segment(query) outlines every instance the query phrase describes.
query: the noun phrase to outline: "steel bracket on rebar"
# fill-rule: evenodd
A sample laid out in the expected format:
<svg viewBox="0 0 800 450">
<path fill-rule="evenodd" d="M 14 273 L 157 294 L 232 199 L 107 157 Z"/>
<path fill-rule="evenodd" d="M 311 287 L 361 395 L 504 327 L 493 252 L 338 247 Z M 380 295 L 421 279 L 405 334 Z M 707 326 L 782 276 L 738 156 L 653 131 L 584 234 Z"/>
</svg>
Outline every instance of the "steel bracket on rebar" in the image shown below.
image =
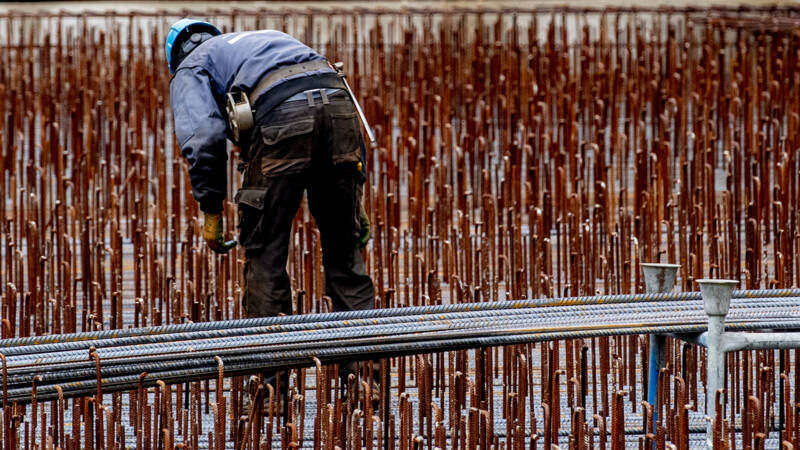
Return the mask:
<svg viewBox="0 0 800 450">
<path fill-rule="evenodd" d="M 800 332 L 784 332 L 778 333 L 765 331 L 753 333 L 731 332 L 725 332 L 725 318 L 729 311 L 733 289 L 739 282 L 735 280 L 719 280 L 703 279 L 697 281 L 700 287 L 705 311 L 708 317 L 708 331 L 699 334 L 691 338 L 690 342 L 694 342 L 707 348 L 707 398 L 714 395 L 720 390 L 725 389 L 725 352 L 747 350 L 800 348 Z M 706 401 L 706 409 L 708 417 L 706 443 L 708 448 L 713 448 L 713 440 L 716 411 L 716 401 Z"/>
<path fill-rule="evenodd" d="M 800 348 L 800 328 L 796 331 L 788 332 L 770 332 L 766 331 L 762 332 L 758 331 L 754 332 L 723 332 L 721 337 L 722 341 L 722 351 L 725 353 L 738 351 L 772 349 L 795 349 Z M 675 334 L 670 336 L 692 344 L 707 347 L 708 335 L 708 331 L 703 333 L 683 334 Z"/>
<path fill-rule="evenodd" d="M 753 332 L 725 332 L 725 318 L 729 311 L 733 289 L 739 282 L 735 280 L 724 280 L 702 279 L 697 281 L 700 287 L 704 309 L 708 318 L 708 330 L 702 333 L 686 334 L 672 334 L 668 336 L 707 348 L 707 398 L 725 387 L 725 353 L 734 351 L 772 349 L 793 349 L 800 348 L 800 331 L 774 332 L 768 330 Z M 670 292 L 674 286 L 678 265 L 670 264 L 642 264 L 647 292 L 652 293 Z M 648 402 L 655 407 L 657 402 L 658 374 L 664 365 L 665 335 L 650 335 L 650 358 L 648 389 Z M 706 442 L 707 448 L 713 448 L 713 441 L 716 406 L 714 401 L 706 402 L 707 419 L 708 417 Z"/>
</svg>

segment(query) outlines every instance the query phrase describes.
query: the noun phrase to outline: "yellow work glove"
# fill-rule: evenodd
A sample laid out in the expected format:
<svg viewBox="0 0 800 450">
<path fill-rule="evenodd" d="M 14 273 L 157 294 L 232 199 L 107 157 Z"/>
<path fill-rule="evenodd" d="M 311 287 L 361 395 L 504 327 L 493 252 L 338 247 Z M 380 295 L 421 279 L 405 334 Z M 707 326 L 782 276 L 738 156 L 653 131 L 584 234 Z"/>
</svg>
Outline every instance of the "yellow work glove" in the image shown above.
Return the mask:
<svg viewBox="0 0 800 450">
<path fill-rule="evenodd" d="M 358 241 L 359 247 L 362 251 L 366 247 L 371 237 L 370 223 L 369 218 L 362 203 L 359 214 L 360 227 L 360 231 Z"/>
<path fill-rule="evenodd" d="M 227 253 L 231 249 L 236 246 L 236 240 L 224 241 L 223 236 L 223 224 L 222 215 L 219 213 L 215 214 L 205 213 L 203 229 L 203 238 L 206 242 L 209 248 L 215 252 L 221 254 Z"/>
</svg>

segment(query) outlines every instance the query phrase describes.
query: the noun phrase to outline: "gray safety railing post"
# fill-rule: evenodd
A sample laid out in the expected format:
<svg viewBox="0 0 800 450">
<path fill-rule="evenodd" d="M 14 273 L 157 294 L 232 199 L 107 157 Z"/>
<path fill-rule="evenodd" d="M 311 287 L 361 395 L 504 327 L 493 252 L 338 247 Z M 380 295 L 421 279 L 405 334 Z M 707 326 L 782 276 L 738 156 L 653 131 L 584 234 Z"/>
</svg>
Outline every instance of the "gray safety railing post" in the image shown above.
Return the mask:
<svg viewBox="0 0 800 450">
<path fill-rule="evenodd" d="M 653 408 L 653 427 L 651 431 L 654 435 L 658 416 L 657 393 L 659 374 L 665 363 L 665 345 L 666 339 L 665 335 L 649 334 L 649 356 L 647 401 Z M 668 293 L 673 290 L 676 280 L 677 271 L 681 266 L 678 264 L 642 263 L 640 265 L 644 274 L 646 293 Z"/>
<path fill-rule="evenodd" d="M 699 284 L 703 299 L 705 312 L 708 316 L 708 331 L 706 336 L 707 356 L 707 374 L 706 409 L 708 418 L 706 443 L 708 448 L 713 448 L 713 431 L 716 413 L 716 392 L 720 389 L 724 389 L 725 363 L 725 350 L 723 344 L 725 318 L 729 310 L 733 289 L 740 282 L 733 280 L 723 280 L 701 279 L 696 281 Z"/>
</svg>

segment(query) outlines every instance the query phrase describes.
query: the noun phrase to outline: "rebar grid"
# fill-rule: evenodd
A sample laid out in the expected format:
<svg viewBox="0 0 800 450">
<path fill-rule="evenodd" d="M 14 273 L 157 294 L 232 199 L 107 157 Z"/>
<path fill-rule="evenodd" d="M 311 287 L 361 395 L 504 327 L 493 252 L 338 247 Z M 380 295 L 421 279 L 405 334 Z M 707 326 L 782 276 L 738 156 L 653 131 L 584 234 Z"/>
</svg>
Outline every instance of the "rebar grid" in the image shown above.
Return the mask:
<svg viewBox="0 0 800 450">
<path fill-rule="evenodd" d="M 379 139 L 369 151 L 365 199 L 376 236 L 365 254 L 381 308 L 479 304 L 490 300 L 643 293 L 639 263 L 661 259 L 681 264 L 681 291 L 695 290 L 694 280 L 705 277 L 735 278 L 747 289 L 798 287 L 798 131 L 799 124 L 797 7 L 756 8 L 502 9 L 479 6 L 465 9 L 350 10 L 333 8 L 274 11 L 225 10 L 185 12 L 212 20 L 225 31 L 270 27 L 287 31 L 344 65 Z M 478 331 L 451 329 L 445 320 L 419 325 L 446 345 L 408 351 L 433 353 L 365 362 L 342 399 L 335 364 L 291 371 L 290 393 L 279 421 L 277 393 L 244 383 L 236 364 L 266 364 L 267 348 L 261 361 L 235 360 L 213 345 L 203 350 L 211 361 L 194 371 L 218 381 L 171 384 L 157 373 L 123 373 L 127 395 L 100 388 L 107 349 L 46 335 L 67 333 L 137 344 L 148 338 L 124 329 L 151 325 L 203 330 L 202 322 L 240 318 L 241 249 L 221 258 L 208 252 L 199 236 L 198 213 L 172 132 L 162 41 L 169 23 L 185 13 L 77 15 L 55 13 L 0 16 L 0 171 L 3 175 L 0 234 L 0 336 L 6 344 L 29 345 L 41 340 L 64 354 L 44 356 L 96 374 L 80 398 L 68 400 L 70 384 L 47 385 L 48 374 L 26 373 L 25 404 L 13 405 L 15 347 L 4 347 L 1 448 L 191 448 L 338 447 L 443 448 L 624 448 L 626 421 L 645 410 L 648 342 L 638 332 L 669 329 L 670 323 L 605 330 L 572 331 L 582 307 L 596 327 L 614 325 L 602 308 L 565 303 L 561 323 L 541 313 L 554 329 L 481 338 Z M 729 354 L 725 421 L 720 421 L 720 444 L 761 448 L 769 437 L 800 446 L 797 410 L 800 353 L 760 351 Z M 640 445 L 689 447 L 690 415 L 704 410 L 703 350 L 669 341 L 659 385 L 660 408 L 654 434 L 638 436 Z M 290 254 L 295 312 L 328 314 L 318 234 L 304 206 L 295 219 Z M 764 322 L 742 322 L 741 327 L 794 327 L 796 321 L 789 303 Z M 336 330 L 300 331 L 302 320 L 281 319 L 256 325 L 323 338 Z M 494 331 L 498 322 L 533 318 L 513 314 L 472 320 Z M 237 148 L 229 149 L 230 200 L 237 183 Z M 305 349 L 295 366 L 307 364 L 311 352 L 322 359 L 343 349 Z M 372 372 L 380 374 L 378 405 L 368 401 Z M 249 393 L 269 406 L 245 411 L 243 399 Z M 236 328 L 206 331 L 233 336 L 251 326 L 242 321 Z M 362 357 L 382 356 L 374 343 L 362 342 L 364 349 Z M 228 202 L 224 216 L 232 234 L 236 208 Z M 313 398 L 313 420 L 305 421 L 306 398 Z M 210 431 L 201 419 L 209 414 L 216 418 Z M 409 326 L 398 321 L 396 339 Z"/>
</svg>

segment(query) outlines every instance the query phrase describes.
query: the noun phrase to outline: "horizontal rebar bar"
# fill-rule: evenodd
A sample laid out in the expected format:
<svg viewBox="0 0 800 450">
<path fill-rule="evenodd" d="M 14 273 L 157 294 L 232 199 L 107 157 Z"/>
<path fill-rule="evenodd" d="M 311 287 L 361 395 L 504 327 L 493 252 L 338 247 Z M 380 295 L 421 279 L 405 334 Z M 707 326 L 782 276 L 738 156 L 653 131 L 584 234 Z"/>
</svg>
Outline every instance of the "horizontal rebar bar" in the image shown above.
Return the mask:
<svg viewBox="0 0 800 450">
<path fill-rule="evenodd" d="M 551 306 L 523 307 L 524 302 L 499 302 L 474 304 L 481 309 L 435 314 L 429 311 L 440 307 L 402 309 L 409 312 L 426 314 L 397 315 L 398 309 L 387 317 L 321 322 L 331 327 L 321 327 L 314 315 L 294 316 L 295 323 L 286 324 L 288 329 L 234 328 L 244 334 L 210 338 L 207 331 L 175 333 L 181 340 L 169 341 L 170 334 L 150 335 L 144 330 L 129 330 L 148 337 L 146 345 L 113 344 L 114 340 L 106 340 L 110 347 L 91 347 L 101 360 L 100 374 L 104 380 L 124 380 L 142 373 L 165 373 L 170 380 L 185 370 L 215 367 L 215 357 L 225 357 L 227 371 L 245 371 L 257 364 L 258 369 L 297 367 L 297 360 L 308 362 L 313 356 L 329 361 L 365 354 L 364 348 L 371 348 L 370 357 L 389 356 L 505 344 L 489 344 L 513 336 L 514 343 L 536 342 L 548 338 L 569 339 L 629 333 L 632 328 L 638 333 L 685 333 L 701 330 L 707 319 L 698 300 L 645 302 L 638 297 L 639 303 L 585 303 L 586 299 L 570 299 L 578 305 L 561 306 L 562 299 L 555 299 Z M 24 392 L 29 392 L 33 379 L 37 380 L 37 395 L 43 395 L 58 382 L 66 382 L 68 393 L 75 386 L 96 386 L 97 371 L 83 350 L 56 354 L 26 353 L 27 347 L 13 347 L 7 350 L 18 350 L 21 354 L 4 357 L 4 381 L 16 400 Z M 730 314 L 731 328 L 768 328 L 800 326 L 800 309 L 797 297 L 754 297 L 755 293 L 743 292 L 733 301 Z M 115 381 L 103 389 L 116 389 Z M 219 328 L 227 328 L 225 323 L 215 323 Z M 54 344 L 29 346 L 48 348 Z M 156 338 L 164 338 L 164 342 L 152 342 Z M 256 362 L 252 359 L 254 354 L 259 355 Z"/>
<path fill-rule="evenodd" d="M 322 327 L 324 322 L 337 322 L 474 311 L 490 312 L 506 309 L 557 307 L 637 303 L 646 304 L 651 302 L 700 300 L 700 292 L 632 294 L 579 297 L 456 304 L 340 312 L 315 314 L 242 319 L 226 321 L 193 323 L 142 328 L 73 333 L 58 335 L 36 336 L 25 338 L 13 338 L 0 340 L 0 352 L 6 355 L 21 354 L 6 348 L 21 346 L 42 346 L 48 344 L 57 344 L 76 343 L 72 345 L 43 347 L 44 352 L 53 352 L 97 346 L 91 341 L 100 340 L 119 340 L 130 337 L 144 337 L 143 341 L 120 341 L 132 344 L 145 341 L 148 337 L 168 334 L 223 330 L 227 332 L 240 328 L 272 327 L 277 325 L 306 324 Z M 800 289 L 767 290 L 734 291 L 734 299 L 781 298 L 800 298 Z"/>
<path fill-rule="evenodd" d="M 260 353 L 247 351 L 235 357 L 223 359 L 226 376 L 260 373 L 266 370 L 284 370 L 292 368 L 314 366 L 313 357 L 327 364 L 352 360 L 410 355 L 435 352 L 513 345 L 554 340 L 642 334 L 698 333 L 706 330 L 706 324 L 654 324 L 632 324 L 627 326 L 613 325 L 598 325 L 581 330 L 549 331 L 514 329 L 500 329 L 487 332 L 485 336 L 476 336 L 473 330 L 451 332 L 457 337 L 452 337 L 445 333 L 434 333 L 426 340 L 409 340 L 384 345 L 376 343 L 318 349 L 307 346 L 304 350 L 294 350 L 286 352 Z M 154 386 L 159 380 L 169 384 L 217 378 L 219 365 L 215 357 L 209 357 L 190 368 L 166 369 L 163 363 L 141 364 L 129 375 L 102 377 L 102 388 L 104 392 L 116 392 L 134 389 L 141 383 L 145 386 Z M 64 397 L 72 397 L 90 394 L 97 390 L 97 383 L 95 378 L 50 385 L 37 383 L 37 399 L 43 401 L 57 399 L 59 386 Z M 749 331 L 762 329 L 767 327 L 775 329 L 793 329 L 799 326 L 797 320 L 762 322 L 726 322 L 726 331 Z M 8 389 L 8 401 L 23 403 L 30 401 L 31 388 Z"/>
</svg>

